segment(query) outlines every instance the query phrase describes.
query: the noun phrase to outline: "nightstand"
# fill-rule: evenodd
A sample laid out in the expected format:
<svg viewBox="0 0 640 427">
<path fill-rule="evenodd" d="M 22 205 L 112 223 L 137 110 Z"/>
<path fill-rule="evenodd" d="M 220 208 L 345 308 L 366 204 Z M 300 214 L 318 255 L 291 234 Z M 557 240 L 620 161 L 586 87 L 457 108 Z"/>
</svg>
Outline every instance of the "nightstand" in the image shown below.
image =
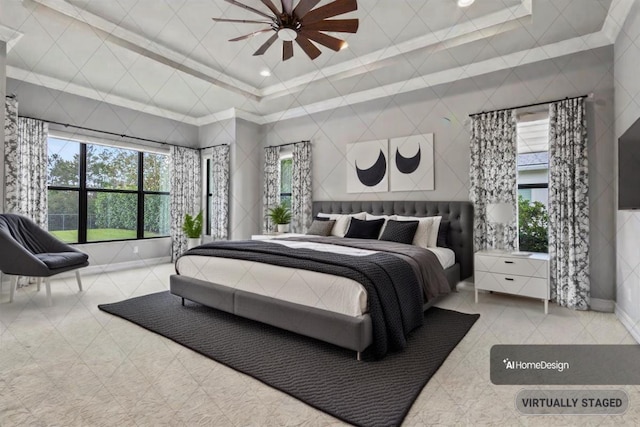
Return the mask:
<svg viewBox="0 0 640 427">
<path fill-rule="evenodd" d="M 489 251 L 480 251 L 475 253 L 474 262 L 475 302 L 478 303 L 478 290 L 485 290 L 540 299 L 544 301 L 544 312 L 548 315 L 548 301 L 550 297 L 549 272 L 549 255 L 545 253 L 533 253 L 528 256 L 519 256 L 513 255 L 509 252 Z"/>
</svg>

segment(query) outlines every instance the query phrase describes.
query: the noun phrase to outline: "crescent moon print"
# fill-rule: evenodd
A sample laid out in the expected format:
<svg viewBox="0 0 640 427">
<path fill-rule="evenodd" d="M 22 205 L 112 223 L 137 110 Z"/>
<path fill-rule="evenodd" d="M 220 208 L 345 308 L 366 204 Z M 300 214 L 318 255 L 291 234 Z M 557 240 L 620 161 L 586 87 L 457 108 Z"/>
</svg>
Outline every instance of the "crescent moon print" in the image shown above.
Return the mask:
<svg viewBox="0 0 640 427">
<path fill-rule="evenodd" d="M 382 150 L 381 150 L 378 158 L 374 165 L 367 169 L 360 169 L 358 165 L 356 160 L 355 165 L 358 178 L 362 184 L 368 187 L 373 187 L 379 184 L 383 180 L 386 175 L 387 169 L 386 158 Z"/>
<path fill-rule="evenodd" d="M 406 174 L 410 174 L 416 171 L 420 165 L 421 157 L 421 149 L 422 148 L 418 147 L 418 152 L 414 157 L 408 158 L 405 157 L 400 154 L 399 149 L 396 149 L 396 154 L 395 159 L 397 168 L 401 173 Z"/>
<path fill-rule="evenodd" d="M 389 143 L 390 147 L 389 153 L 393 158 L 389 163 L 389 179 L 391 191 L 431 191 L 435 189 L 434 145 L 433 134 L 424 134 L 390 139 Z"/>
</svg>

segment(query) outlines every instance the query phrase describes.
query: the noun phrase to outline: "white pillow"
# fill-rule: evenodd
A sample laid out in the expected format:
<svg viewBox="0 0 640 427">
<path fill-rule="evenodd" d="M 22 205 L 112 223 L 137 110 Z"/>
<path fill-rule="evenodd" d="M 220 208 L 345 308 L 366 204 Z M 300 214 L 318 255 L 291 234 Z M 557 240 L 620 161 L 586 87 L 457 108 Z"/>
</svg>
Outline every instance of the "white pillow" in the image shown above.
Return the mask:
<svg viewBox="0 0 640 427">
<path fill-rule="evenodd" d="M 433 247 L 437 247 L 437 239 L 439 227 L 442 218 L 441 216 L 435 217 L 418 217 L 400 216 L 394 215 L 389 219 L 400 221 L 418 221 L 419 223 L 412 244 L 424 248 Z"/>
<path fill-rule="evenodd" d="M 346 233 L 350 224 L 351 218 L 355 218 L 361 220 L 365 220 L 366 216 L 366 212 L 362 212 L 357 214 L 332 214 L 318 213 L 317 217 L 325 218 L 329 218 L 329 220 L 335 220 L 336 222 L 333 227 L 331 233 L 332 236 L 343 237 Z"/>
<path fill-rule="evenodd" d="M 374 215 L 367 213 L 366 214 L 366 219 L 367 221 L 380 219 L 384 219 L 385 221 L 382 227 L 378 236 L 378 240 L 382 234 L 385 228 L 386 228 L 387 222 L 390 218 L 390 216 L 388 215 Z"/>
</svg>

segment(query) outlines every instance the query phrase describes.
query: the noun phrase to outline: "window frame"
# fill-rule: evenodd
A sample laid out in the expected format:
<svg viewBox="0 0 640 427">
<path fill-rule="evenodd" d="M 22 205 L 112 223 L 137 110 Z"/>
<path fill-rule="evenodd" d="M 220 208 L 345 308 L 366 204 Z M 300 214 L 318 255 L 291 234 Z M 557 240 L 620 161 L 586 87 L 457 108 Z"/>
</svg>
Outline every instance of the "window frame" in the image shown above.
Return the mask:
<svg viewBox="0 0 640 427">
<path fill-rule="evenodd" d="M 144 200 L 146 195 L 163 195 L 170 196 L 170 191 L 149 191 L 144 189 L 144 154 L 167 155 L 152 151 L 144 151 L 134 148 L 106 144 L 74 139 L 62 136 L 51 135 L 50 137 L 79 144 L 79 168 L 78 175 L 79 183 L 77 187 L 61 186 L 47 186 L 47 191 L 74 191 L 78 193 L 78 241 L 69 244 L 87 244 L 157 239 L 170 237 L 170 235 L 148 237 L 144 237 Z M 88 193 L 102 193 L 133 194 L 137 196 L 136 237 L 127 239 L 93 240 L 87 241 L 88 223 Z M 87 187 L 87 148 L 88 144 L 133 151 L 137 152 L 138 169 L 137 190 L 127 190 Z"/>
</svg>

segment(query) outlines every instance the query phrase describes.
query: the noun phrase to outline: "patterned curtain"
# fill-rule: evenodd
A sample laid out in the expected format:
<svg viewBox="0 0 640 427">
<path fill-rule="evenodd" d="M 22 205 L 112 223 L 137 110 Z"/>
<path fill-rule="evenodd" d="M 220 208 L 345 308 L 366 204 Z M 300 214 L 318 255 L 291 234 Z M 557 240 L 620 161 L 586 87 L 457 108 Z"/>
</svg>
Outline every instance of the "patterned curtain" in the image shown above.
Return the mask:
<svg viewBox="0 0 640 427">
<path fill-rule="evenodd" d="M 18 139 L 17 141 L 18 127 L 18 101 L 14 98 L 5 97 L 5 119 L 4 128 L 5 140 L 4 144 L 5 150 L 4 162 L 5 174 L 5 182 L 8 177 L 18 176 L 17 167 L 18 166 L 17 153 Z M 6 185 L 6 191 L 15 192 L 16 179 Z M 5 201 L 0 201 L 6 208 L 6 192 L 5 195 Z"/>
<path fill-rule="evenodd" d="M 292 216 L 291 225 L 291 231 L 295 233 L 306 233 L 312 221 L 312 172 L 311 167 L 312 147 L 309 141 L 294 144 L 293 152 L 292 167 L 292 186 L 291 209 Z"/>
<path fill-rule="evenodd" d="M 201 189 L 200 154 L 198 150 L 181 147 L 171 146 L 170 175 L 170 180 L 171 184 L 170 195 L 171 228 L 172 246 L 172 260 L 175 261 L 187 248 L 187 239 L 182 229 L 184 218 L 187 213 L 195 215 L 200 211 L 201 201 Z"/>
<path fill-rule="evenodd" d="M 228 240 L 229 208 L 229 185 L 230 181 L 229 176 L 230 150 L 229 145 L 222 145 L 213 148 L 213 152 L 211 160 L 210 176 L 209 179 L 212 196 L 210 209 L 211 215 L 211 235 L 214 240 Z"/>
<path fill-rule="evenodd" d="M 515 110 L 492 112 L 474 116 L 471 143 L 471 154 L 470 177 L 471 186 L 470 195 L 471 200 L 474 204 L 474 242 L 475 250 L 481 250 L 498 246 L 503 246 L 507 250 L 515 250 L 517 246 L 517 144 L 516 121 Z M 492 203 L 510 203 L 513 208 L 513 220 L 504 226 L 504 245 L 496 245 L 496 224 L 489 222 L 487 216 L 487 206 Z"/>
<path fill-rule="evenodd" d="M 6 135 L 5 146 L 6 212 L 21 214 L 31 219 L 46 230 L 48 225 L 47 188 L 47 176 L 48 156 L 47 152 L 48 124 L 39 120 L 17 117 L 17 101 L 7 99 L 13 104 L 7 109 L 9 125 L 9 131 Z"/>
<path fill-rule="evenodd" d="M 280 146 L 274 146 L 265 148 L 264 178 L 263 199 L 264 221 L 264 233 L 275 232 L 275 225 L 272 225 L 267 215 L 269 210 L 280 203 Z"/>
<path fill-rule="evenodd" d="M 588 310 L 590 303 L 589 251 L 589 209 L 588 186 L 587 129 L 584 98 L 576 98 L 550 104 L 549 173 L 549 243 L 550 265 L 551 297 L 561 306 L 579 310 Z"/>
</svg>

